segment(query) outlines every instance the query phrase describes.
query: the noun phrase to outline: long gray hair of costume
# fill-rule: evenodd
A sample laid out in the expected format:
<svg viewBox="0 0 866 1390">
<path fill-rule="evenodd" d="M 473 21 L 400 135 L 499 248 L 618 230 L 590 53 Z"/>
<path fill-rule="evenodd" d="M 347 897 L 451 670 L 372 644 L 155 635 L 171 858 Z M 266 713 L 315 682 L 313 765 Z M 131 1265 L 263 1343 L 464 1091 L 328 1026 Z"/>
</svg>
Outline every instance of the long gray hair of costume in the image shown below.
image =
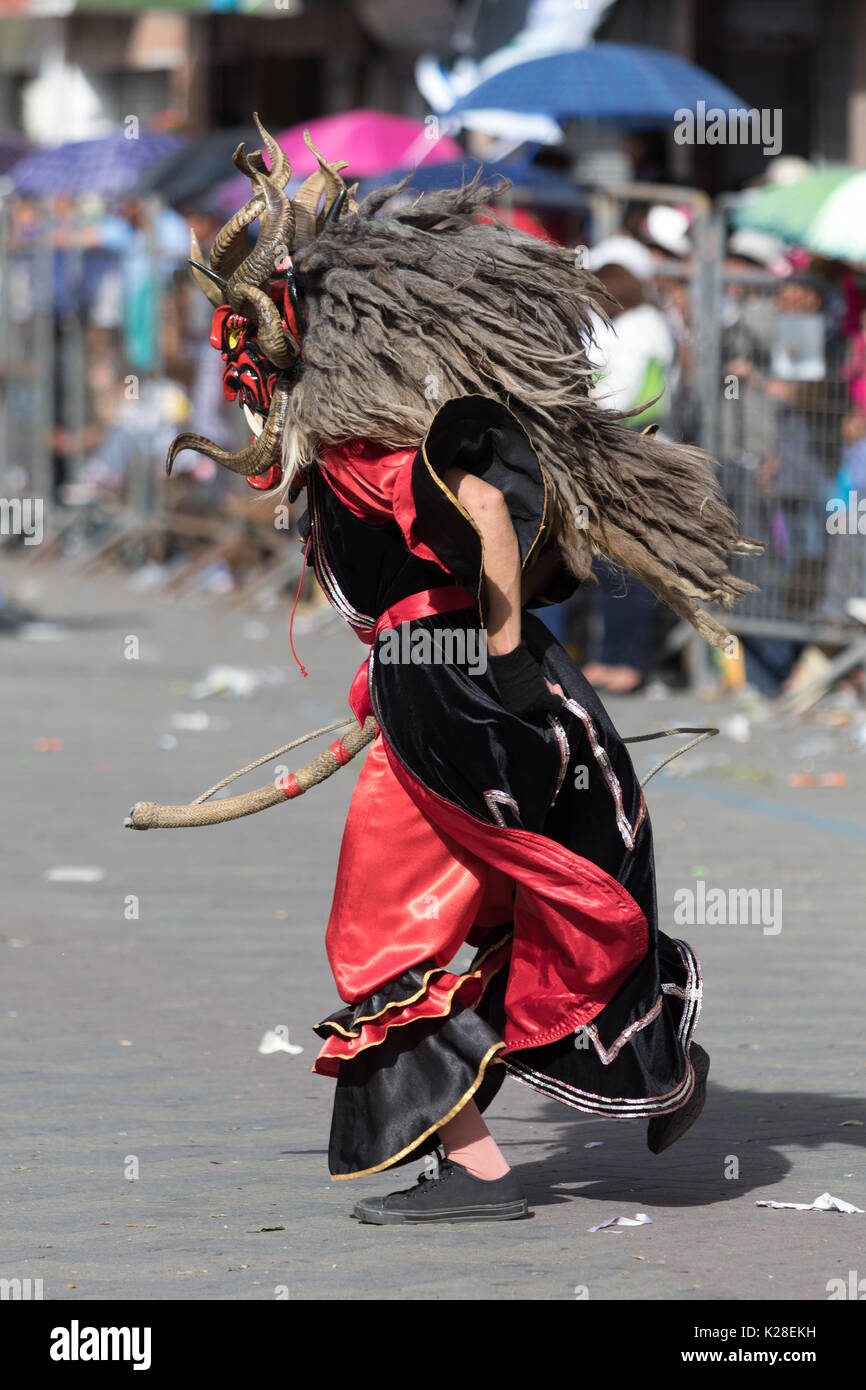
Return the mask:
<svg viewBox="0 0 866 1390">
<path fill-rule="evenodd" d="M 593 555 L 601 555 L 632 573 L 714 645 L 727 646 L 731 635 L 701 604 L 729 606 L 754 587 L 730 572 L 728 556 L 761 548 L 741 536 L 713 473 L 714 460 L 699 449 L 643 434 L 627 425 L 628 415 L 606 409 L 590 396 L 594 373 L 584 347 L 592 336 L 593 316 L 609 298 L 602 285 L 578 265 L 575 253 L 502 225 L 488 209 L 497 192 L 476 180 L 460 189 L 428 194 L 401 207 L 402 186 L 376 190 L 353 212 L 325 229 L 294 256 L 307 313 L 304 364 L 287 403 L 283 454 L 287 477 L 314 462 L 318 448 L 360 437 L 397 448 L 419 444 L 439 407 L 451 397 L 478 392 L 500 400 L 519 418 L 534 446 L 555 496 L 554 533 L 567 567 L 581 580 L 589 575 Z M 394 199 L 397 210 L 381 210 Z"/>
</svg>

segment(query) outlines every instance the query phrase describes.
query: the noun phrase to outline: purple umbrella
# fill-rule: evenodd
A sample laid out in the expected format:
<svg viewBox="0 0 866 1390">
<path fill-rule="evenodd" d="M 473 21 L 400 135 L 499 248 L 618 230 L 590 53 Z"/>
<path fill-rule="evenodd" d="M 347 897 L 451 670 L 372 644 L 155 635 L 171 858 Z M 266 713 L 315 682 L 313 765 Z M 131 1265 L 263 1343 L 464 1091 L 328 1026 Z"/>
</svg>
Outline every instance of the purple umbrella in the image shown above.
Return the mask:
<svg viewBox="0 0 866 1390">
<path fill-rule="evenodd" d="M 32 151 L 17 162 L 8 173 L 15 191 L 26 196 L 73 196 L 90 193 L 109 198 L 119 197 L 132 189 L 148 166 L 179 149 L 185 143 L 180 137 L 147 130 L 140 130 L 136 139 L 129 138 L 123 129 L 99 138 Z"/>
</svg>

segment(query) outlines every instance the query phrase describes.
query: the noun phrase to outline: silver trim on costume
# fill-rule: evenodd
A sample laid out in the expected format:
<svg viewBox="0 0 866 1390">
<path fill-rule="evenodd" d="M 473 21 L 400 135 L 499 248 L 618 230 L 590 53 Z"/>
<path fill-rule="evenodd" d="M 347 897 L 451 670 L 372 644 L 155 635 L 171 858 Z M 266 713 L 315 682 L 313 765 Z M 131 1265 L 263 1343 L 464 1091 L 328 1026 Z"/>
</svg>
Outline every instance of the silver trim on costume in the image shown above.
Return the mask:
<svg viewBox="0 0 866 1390">
<path fill-rule="evenodd" d="M 655 1002 L 649 1011 L 639 1019 L 625 1028 L 614 1041 L 609 1049 L 605 1048 L 601 1041 L 596 1028 L 592 1023 L 585 1025 L 584 1030 L 590 1038 L 603 1065 L 609 1065 L 616 1057 L 621 1049 L 631 1038 L 657 1018 L 663 1006 L 663 998 L 660 993 Z"/>
<path fill-rule="evenodd" d="M 508 805 L 520 819 L 520 812 L 518 804 L 512 796 L 503 790 L 491 789 L 482 793 L 490 813 L 497 824 L 507 829 L 506 820 L 499 809 L 499 805 Z"/>
<path fill-rule="evenodd" d="M 640 807 L 633 826 L 625 815 L 623 794 L 621 785 L 613 769 L 608 753 L 601 743 L 589 712 L 574 699 L 565 699 L 564 704 L 583 724 L 588 737 L 593 755 L 601 770 L 610 790 L 614 802 L 617 826 L 627 849 L 633 851 L 635 844 L 635 837 L 645 817 L 646 809 L 642 793 L 640 797 Z"/>
<path fill-rule="evenodd" d="M 353 607 L 342 590 L 330 566 L 324 548 L 320 523 L 318 492 L 318 481 L 315 477 L 315 471 L 311 470 L 308 491 L 312 543 L 311 547 L 314 571 L 323 590 L 332 607 L 341 614 L 351 626 L 365 630 L 375 629 L 376 620 L 373 616 L 362 613 Z"/>
<path fill-rule="evenodd" d="M 509 1073 L 522 1083 L 575 1109 L 616 1118 L 629 1118 L 669 1113 L 683 1105 L 691 1093 L 694 1083 L 694 1070 L 688 1055 L 688 1049 L 701 1007 L 702 989 L 700 968 L 696 957 L 687 944 L 675 939 L 673 943 L 677 948 L 686 973 L 685 988 L 670 984 L 662 984 L 662 992 L 684 997 L 685 1007 L 678 1031 L 678 1038 L 686 1055 L 686 1067 L 682 1082 L 666 1095 L 644 1098 L 608 1097 L 581 1089 L 533 1070 L 521 1061 L 504 1054 L 502 1061 Z M 640 1028 L 630 1024 L 607 1052 L 608 1060 L 613 1060 L 614 1050 L 619 1051 L 624 1042 L 631 1041 Z M 594 1042 L 592 1025 L 583 1025 Z M 651 1020 L 646 1016 L 637 1023 L 644 1026 Z M 661 1006 L 661 995 L 656 1004 Z"/>
<path fill-rule="evenodd" d="M 561 721 L 552 714 L 548 716 L 548 721 L 557 739 L 560 751 L 560 767 L 554 792 L 549 805 L 548 810 L 554 805 L 561 790 L 564 782 L 570 756 L 570 748 L 567 736 Z"/>
</svg>

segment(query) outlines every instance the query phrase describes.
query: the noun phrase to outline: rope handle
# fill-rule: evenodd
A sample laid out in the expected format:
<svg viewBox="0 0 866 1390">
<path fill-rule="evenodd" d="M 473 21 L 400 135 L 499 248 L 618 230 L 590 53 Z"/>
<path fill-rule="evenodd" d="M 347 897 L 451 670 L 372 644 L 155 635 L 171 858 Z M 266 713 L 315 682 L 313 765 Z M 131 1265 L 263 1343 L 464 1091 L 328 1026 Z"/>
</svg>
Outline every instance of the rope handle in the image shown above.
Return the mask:
<svg viewBox="0 0 866 1390">
<path fill-rule="evenodd" d="M 657 763 L 642 780 L 640 785 L 643 789 L 655 774 L 669 763 L 687 752 L 709 738 L 719 734 L 720 730 L 714 727 L 700 727 L 682 726 L 670 729 L 647 734 L 632 736 L 623 740 L 625 744 L 649 741 L 674 735 L 691 733 L 698 735 L 681 747 L 668 755 Z"/>
<path fill-rule="evenodd" d="M 136 802 L 124 822 L 125 827 L 140 830 L 189 827 L 217 824 L 249 815 L 298 796 L 329 777 L 354 758 L 377 734 L 376 720 L 371 715 L 362 726 L 346 717 L 295 739 L 227 776 L 193 801 L 184 805 L 170 806 L 149 802 Z M 302 768 L 264 787 L 210 804 L 205 804 L 216 791 L 247 772 L 303 743 L 335 729 L 344 729 L 344 734 Z"/>
<path fill-rule="evenodd" d="M 344 717 L 294 739 L 226 776 L 188 804 L 173 807 L 150 802 L 137 802 L 124 822 L 125 827 L 139 830 L 201 826 L 220 823 L 250 815 L 285 800 L 295 798 L 327 778 L 348 762 L 376 736 L 376 720 L 371 715 L 362 726 Z M 317 737 L 344 728 L 346 733 L 304 767 L 273 784 L 209 805 L 205 805 L 216 792 L 248 772 Z M 642 788 L 668 763 L 719 732 L 718 728 L 696 728 L 685 726 L 627 738 L 625 744 L 649 741 L 678 734 L 695 733 L 695 738 L 657 763 L 640 783 Z"/>
<path fill-rule="evenodd" d="M 266 754 L 224 778 L 192 801 L 191 805 L 201 804 L 210 799 L 216 792 L 240 777 L 266 763 L 317 737 L 347 726 L 349 722 L 345 716 L 339 719 L 295 739 Z"/>
</svg>

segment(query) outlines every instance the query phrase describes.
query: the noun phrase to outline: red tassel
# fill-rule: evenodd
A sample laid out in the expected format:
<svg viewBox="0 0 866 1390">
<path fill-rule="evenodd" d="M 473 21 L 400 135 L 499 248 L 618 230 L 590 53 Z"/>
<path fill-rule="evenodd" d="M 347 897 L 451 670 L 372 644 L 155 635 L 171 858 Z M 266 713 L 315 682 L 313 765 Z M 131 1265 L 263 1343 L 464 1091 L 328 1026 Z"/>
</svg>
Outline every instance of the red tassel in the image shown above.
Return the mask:
<svg viewBox="0 0 866 1390">
<path fill-rule="evenodd" d="M 290 646 L 292 654 L 301 671 L 302 677 L 307 677 L 308 673 L 298 657 L 294 647 L 293 636 L 293 625 L 302 585 L 311 538 L 311 535 L 307 540 L 303 555 L 302 567 L 298 585 L 290 620 Z"/>
</svg>

